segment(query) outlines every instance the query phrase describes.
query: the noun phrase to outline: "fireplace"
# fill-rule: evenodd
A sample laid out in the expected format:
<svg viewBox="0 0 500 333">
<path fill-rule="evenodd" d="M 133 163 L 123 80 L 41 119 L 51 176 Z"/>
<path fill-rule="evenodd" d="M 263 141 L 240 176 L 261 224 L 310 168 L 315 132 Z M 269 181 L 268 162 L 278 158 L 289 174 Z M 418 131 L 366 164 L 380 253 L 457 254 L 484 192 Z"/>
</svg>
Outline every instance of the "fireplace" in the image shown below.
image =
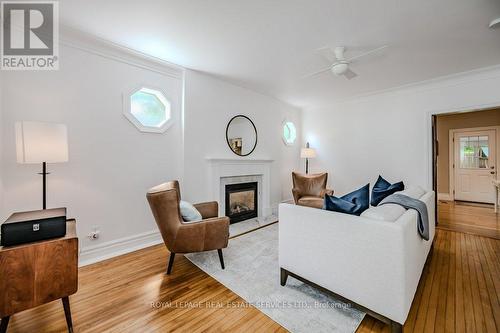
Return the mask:
<svg viewBox="0 0 500 333">
<path fill-rule="evenodd" d="M 234 223 L 253 218 L 258 217 L 258 182 L 248 182 L 244 183 L 230 184 L 225 185 L 225 215 L 230 218 L 230 223 Z"/>
</svg>

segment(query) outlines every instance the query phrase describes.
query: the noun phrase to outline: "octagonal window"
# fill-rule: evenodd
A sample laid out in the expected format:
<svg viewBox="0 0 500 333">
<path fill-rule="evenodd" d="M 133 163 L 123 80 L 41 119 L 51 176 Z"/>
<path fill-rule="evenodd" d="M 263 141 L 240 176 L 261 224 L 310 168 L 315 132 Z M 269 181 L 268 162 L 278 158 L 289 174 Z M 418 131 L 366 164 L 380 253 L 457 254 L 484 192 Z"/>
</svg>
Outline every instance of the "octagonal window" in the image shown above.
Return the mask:
<svg viewBox="0 0 500 333">
<path fill-rule="evenodd" d="M 128 119 L 142 131 L 147 132 L 161 132 L 165 131 L 171 119 L 171 105 L 162 92 L 157 90 L 143 87 L 130 94 L 125 113 Z"/>
<path fill-rule="evenodd" d="M 295 141 L 297 137 L 296 128 L 293 122 L 287 121 L 283 123 L 283 131 L 282 135 L 284 143 L 287 145 L 292 145 Z"/>
</svg>

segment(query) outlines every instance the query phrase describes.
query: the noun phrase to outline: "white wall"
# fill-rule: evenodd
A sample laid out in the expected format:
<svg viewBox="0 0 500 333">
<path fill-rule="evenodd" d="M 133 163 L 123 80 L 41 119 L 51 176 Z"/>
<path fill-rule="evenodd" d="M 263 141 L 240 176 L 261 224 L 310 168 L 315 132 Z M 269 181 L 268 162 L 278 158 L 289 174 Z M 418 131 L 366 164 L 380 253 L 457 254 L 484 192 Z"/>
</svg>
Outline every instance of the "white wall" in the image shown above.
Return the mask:
<svg viewBox="0 0 500 333">
<path fill-rule="evenodd" d="M 0 165 L 0 186 L 0 219 L 5 220 L 13 211 L 41 209 L 41 190 L 40 165 L 21 165 L 16 163 L 14 133 L 14 121 L 27 120 L 64 123 L 68 126 L 69 146 L 69 163 L 49 164 L 48 189 L 48 207 L 68 207 L 68 216 L 77 218 L 77 229 L 80 240 L 81 263 L 87 263 L 160 242 L 162 242 L 145 197 L 148 188 L 167 180 L 181 179 L 183 197 L 192 201 L 209 200 L 209 183 L 206 175 L 208 171 L 205 157 L 237 157 L 228 148 L 225 139 L 225 130 L 228 119 L 237 114 L 245 114 L 253 120 L 258 130 L 259 142 L 255 151 L 249 158 L 272 158 L 271 200 L 275 204 L 290 197 L 290 172 L 298 167 L 300 143 L 290 147 L 285 146 L 281 139 L 281 123 L 285 118 L 293 120 L 300 129 L 300 114 L 298 110 L 274 99 L 222 81 L 211 76 L 187 70 L 183 92 L 182 70 L 177 67 L 168 69 L 155 61 L 120 52 L 115 46 L 106 46 L 83 39 L 77 42 L 65 41 L 60 50 L 60 71 L 18 72 L 1 72 L 3 84 L 0 90 L 0 149 L 3 153 Z M 122 114 L 122 94 L 143 85 L 162 88 L 174 105 L 175 122 L 164 134 L 140 133 Z M 100 239 L 92 241 L 85 237 L 95 226 L 99 226 Z M 184 101 L 186 110 L 184 115 L 182 107 Z"/>
<path fill-rule="evenodd" d="M 300 143 L 298 139 L 294 146 L 285 146 L 281 138 L 282 130 L 282 123 L 286 118 L 295 122 L 296 126 L 300 129 L 300 111 L 284 103 L 264 95 L 225 82 L 203 73 L 188 70 L 185 74 L 185 133 L 184 142 L 185 146 L 184 181 L 182 185 L 183 197 L 190 201 L 197 202 L 211 199 L 210 184 L 207 158 L 243 158 L 236 155 L 230 150 L 226 142 L 225 132 L 228 121 L 234 116 L 240 114 L 248 116 L 255 124 L 258 134 L 258 141 L 256 149 L 248 158 L 274 159 L 271 169 L 271 205 L 277 205 L 281 200 L 291 198 L 291 171 L 299 168 L 299 161 Z"/>
<path fill-rule="evenodd" d="M 311 162 L 313 171 L 325 170 L 329 172 L 329 185 L 339 194 L 349 192 L 369 182 L 373 185 L 378 175 L 382 175 L 392 182 L 401 180 L 431 188 L 431 148 L 430 113 L 438 113 L 476 109 L 500 104 L 500 68 L 496 67 L 449 77 L 382 93 L 356 98 L 322 109 L 304 110 L 303 115 L 303 140 L 311 142 L 311 146 L 317 149 L 319 157 Z"/>
<path fill-rule="evenodd" d="M 77 228 L 83 253 L 93 247 L 157 231 L 145 195 L 148 188 L 166 180 L 179 178 L 182 174 L 182 159 L 174 156 L 182 156 L 182 79 L 172 77 L 144 67 L 63 45 L 60 56 L 61 62 L 59 71 L 2 72 L 3 80 L 3 110 L 2 129 L 4 133 L 2 171 L 4 190 L 4 208 L 1 219 L 15 211 L 41 209 L 41 190 L 40 165 L 21 165 L 16 163 L 14 133 L 14 122 L 20 120 L 47 121 L 67 124 L 69 140 L 69 163 L 49 164 L 48 189 L 48 207 L 68 207 L 68 216 L 77 218 Z M 122 94 L 142 85 L 160 87 L 168 93 L 173 106 L 174 123 L 165 134 L 141 133 L 122 115 Z M 90 241 L 86 236 L 95 225 L 99 226 L 101 234 L 98 241 Z"/>
</svg>

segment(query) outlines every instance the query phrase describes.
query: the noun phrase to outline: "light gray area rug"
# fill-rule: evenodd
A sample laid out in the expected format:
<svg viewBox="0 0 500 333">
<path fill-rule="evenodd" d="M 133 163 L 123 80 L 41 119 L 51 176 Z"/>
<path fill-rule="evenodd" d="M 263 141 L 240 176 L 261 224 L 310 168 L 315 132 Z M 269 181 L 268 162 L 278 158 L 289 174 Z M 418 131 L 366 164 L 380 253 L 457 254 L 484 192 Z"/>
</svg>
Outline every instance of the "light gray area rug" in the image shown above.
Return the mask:
<svg viewBox="0 0 500 333">
<path fill-rule="evenodd" d="M 216 251 L 188 254 L 187 258 L 200 268 L 274 320 L 291 332 L 354 332 L 362 321 L 365 314 L 289 276 L 285 287 L 280 286 L 279 279 L 278 246 L 278 234 L 279 222 L 230 240 L 228 248 L 224 250 L 225 270 L 221 269 Z"/>
<path fill-rule="evenodd" d="M 229 229 L 230 237 L 234 237 L 241 234 L 251 231 L 278 221 L 277 216 L 273 215 L 269 215 L 271 216 L 254 218 L 236 223 L 230 224 Z"/>
</svg>

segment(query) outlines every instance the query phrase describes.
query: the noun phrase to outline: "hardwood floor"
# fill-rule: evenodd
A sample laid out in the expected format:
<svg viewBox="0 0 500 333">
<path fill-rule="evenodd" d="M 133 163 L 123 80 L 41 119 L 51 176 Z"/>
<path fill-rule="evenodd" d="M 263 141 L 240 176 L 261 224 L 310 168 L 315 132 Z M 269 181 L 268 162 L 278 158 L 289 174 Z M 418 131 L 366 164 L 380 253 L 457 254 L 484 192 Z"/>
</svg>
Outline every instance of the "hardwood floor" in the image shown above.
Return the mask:
<svg viewBox="0 0 500 333">
<path fill-rule="evenodd" d="M 266 331 L 277 332 L 286 331 L 254 307 L 250 307 L 238 296 L 195 266 L 182 255 L 177 256 L 171 276 L 165 275 L 168 253 L 162 244 L 82 268 L 79 272 L 79 291 L 70 298 L 75 332 L 152 332 L 187 331 L 191 332 L 212 331 Z M 60 302 L 54 302 L 11 316 L 8 333 L 23 332 L 66 332 L 66 327 L 64 314 Z"/>
<path fill-rule="evenodd" d="M 432 254 L 424 269 L 410 312 L 404 327 L 404 332 L 498 332 L 500 328 L 500 308 L 499 304 L 500 290 L 500 240 L 468 234 L 438 229 Z M 389 328 L 373 318 L 365 317 L 357 332 L 389 332 Z"/>
<path fill-rule="evenodd" d="M 500 213 L 495 213 L 492 205 L 472 204 L 449 201 L 438 201 L 438 224 L 440 228 L 449 230 L 475 234 L 500 239 Z"/>
<path fill-rule="evenodd" d="M 167 332 L 171 331 L 190 332 L 281 332 L 286 330 L 199 269 L 180 254 L 176 260 L 172 275 L 164 275 L 169 252 L 161 245 L 142 250 L 89 266 L 80 269 L 79 291 L 70 298 L 74 324 L 76 332 Z M 500 240 L 438 228 L 434 247 L 423 273 L 417 292 L 404 328 L 404 332 L 500 332 Z M 60 302 L 54 302 L 12 316 L 8 332 L 66 332 L 65 319 Z M 381 322 L 366 315 L 357 332 L 389 332 L 389 328 Z"/>
</svg>

